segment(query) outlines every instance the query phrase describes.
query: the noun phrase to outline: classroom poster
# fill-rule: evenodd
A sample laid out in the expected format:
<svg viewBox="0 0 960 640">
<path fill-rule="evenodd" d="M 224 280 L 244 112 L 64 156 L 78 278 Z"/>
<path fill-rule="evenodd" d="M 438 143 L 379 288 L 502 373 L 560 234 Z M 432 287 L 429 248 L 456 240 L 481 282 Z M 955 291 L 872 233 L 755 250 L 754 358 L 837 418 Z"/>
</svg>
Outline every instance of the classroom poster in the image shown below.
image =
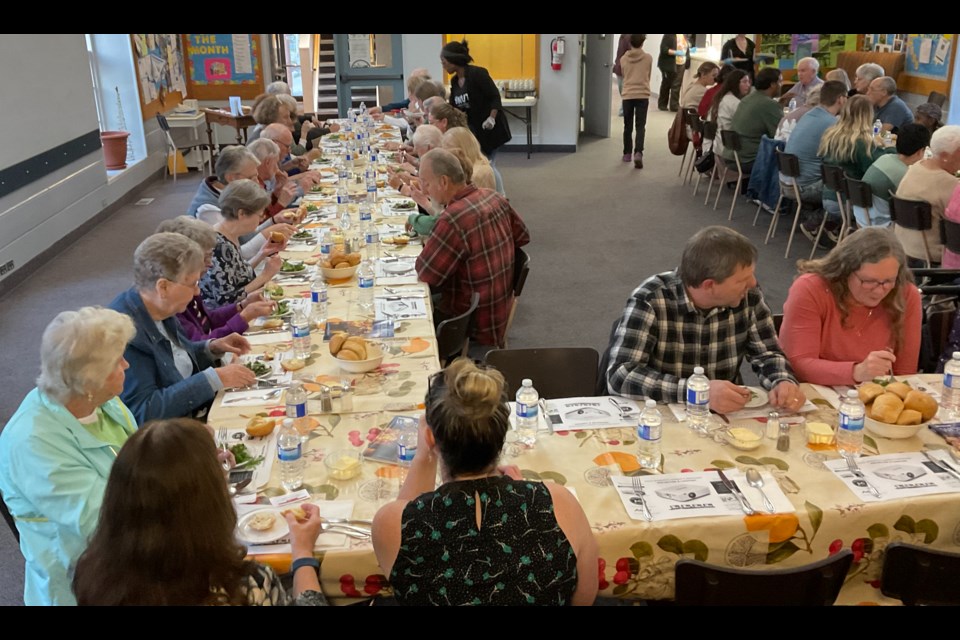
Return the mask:
<svg viewBox="0 0 960 640">
<path fill-rule="evenodd" d="M 159 99 L 163 101 L 165 95 L 174 92 L 186 93 L 186 85 L 184 73 L 184 58 L 178 34 L 133 34 L 135 60 L 141 93 L 141 103 L 146 105 Z"/>
<path fill-rule="evenodd" d="M 249 34 L 187 34 L 187 54 L 190 83 L 195 86 L 220 85 L 226 84 L 239 85 L 251 85 L 258 83 L 257 71 L 259 54 L 256 36 Z"/>
</svg>

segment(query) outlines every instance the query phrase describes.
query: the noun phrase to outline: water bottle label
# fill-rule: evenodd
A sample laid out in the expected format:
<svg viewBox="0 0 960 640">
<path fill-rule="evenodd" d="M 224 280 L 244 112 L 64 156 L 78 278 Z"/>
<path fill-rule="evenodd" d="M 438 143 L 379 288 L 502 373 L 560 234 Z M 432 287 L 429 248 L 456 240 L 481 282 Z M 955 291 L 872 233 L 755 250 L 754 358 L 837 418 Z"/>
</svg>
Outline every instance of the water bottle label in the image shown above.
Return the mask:
<svg viewBox="0 0 960 640">
<path fill-rule="evenodd" d="M 311 292 L 311 299 L 314 304 L 321 303 L 327 303 L 328 299 L 327 289 L 319 290 L 320 291 L 315 290 Z"/>
<path fill-rule="evenodd" d="M 400 461 L 405 462 L 412 462 L 413 459 L 416 453 L 416 446 L 406 446 L 402 443 L 398 445 L 398 457 Z"/>
<path fill-rule="evenodd" d="M 371 211 L 367 210 L 361 210 L 360 213 L 360 220 L 363 221 L 371 221 L 372 219 L 372 215 Z"/>
<path fill-rule="evenodd" d="M 307 407 L 306 402 L 301 402 L 303 403 L 288 404 L 286 408 L 286 417 L 291 418 L 299 418 L 307 416 Z"/>
<path fill-rule="evenodd" d="M 301 459 L 302 455 L 300 442 L 294 447 L 288 447 L 286 448 L 278 446 L 278 459 L 282 462 L 295 462 Z"/>
<path fill-rule="evenodd" d="M 840 428 L 847 431 L 861 431 L 864 426 L 864 417 L 857 418 L 841 413 L 840 416 Z"/>
<path fill-rule="evenodd" d="M 954 375 L 949 373 L 945 373 L 943 379 L 943 388 L 955 388 L 955 384 Z"/>
<path fill-rule="evenodd" d="M 329 255 L 331 251 L 332 245 L 332 243 L 325 242 L 320 245 L 320 250 L 321 254 Z"/>
<path fill-rule="evenodd" d="M 646 441 L 654 441 L 659 440 L 655 431 L 655 428 L 649 425 L 639 425 L 637 429 L 637 434 L 639 439 Z"/>
<path fill-rule="evenodd" d="M 698 391 L 688 388 L 687 391 L 687 403 L 697 405 L 706 405 L 709 401 L 709 389 Z"/>
<path fill-rule="evenodd" d="M 309 338 L 310 334 L 310 330 L 309 325 L 298 326 L 294 325 L 292 328 L 292 335 L 294 339 L 301 338 Z"/>
<path fill-rule="evenodd" d="M 367 233 L 365 236 L 365 242 L 368 244 L 374 244 L 379 242 L 379 237 L 378 233 Z"/>
<path fill-rule="evenodd" d="M 516 414 L 518 418 L 536 418 L 538 415 L 538 404 L 533 404 L 531 405 L 517 402 L 516 407 Z"/>
<path fill-rule="evenodd" d="M 372 288 L 374 285 L 374 278 L 370 277 L 359 277 L 358 282 L 359 288 Z"/>
</svg>

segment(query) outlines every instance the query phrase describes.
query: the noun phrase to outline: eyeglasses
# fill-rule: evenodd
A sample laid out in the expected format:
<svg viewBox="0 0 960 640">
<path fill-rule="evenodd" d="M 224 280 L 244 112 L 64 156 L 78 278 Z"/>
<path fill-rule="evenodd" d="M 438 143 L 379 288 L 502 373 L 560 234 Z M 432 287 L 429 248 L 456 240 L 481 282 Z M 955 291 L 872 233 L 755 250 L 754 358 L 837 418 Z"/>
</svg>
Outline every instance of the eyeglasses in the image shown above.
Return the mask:
<svg viewBox="0 0 960 640">
<path fill-rule="evenodd" d="M 192 283 L 183 283 L 173 280 L 168 280 L 168 282 L 184 287 L 188 288 L 192 290 L 199 288 L 200 279 L 199 279 Z"/>
<path fill-rule="evenodd" d="M 891 287 L 895 285 L 897 281 L 897 277 L 883 280 L 869 279 L 864 279 L 854 272 L 854 275 L 864 289 L 872 290 L 881 287 Z"/>
</svg>

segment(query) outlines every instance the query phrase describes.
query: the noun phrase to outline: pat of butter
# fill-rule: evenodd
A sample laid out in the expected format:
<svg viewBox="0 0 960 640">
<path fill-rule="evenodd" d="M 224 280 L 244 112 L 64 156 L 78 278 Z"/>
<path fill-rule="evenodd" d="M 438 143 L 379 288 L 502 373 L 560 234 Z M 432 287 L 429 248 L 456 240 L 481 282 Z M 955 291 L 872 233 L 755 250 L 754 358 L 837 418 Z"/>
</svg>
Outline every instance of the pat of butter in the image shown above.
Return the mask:
<svg viewBox="0 0 960 640">
<path fill-rule="evenodd" d="M 730 429 L 730 435 L 737 440 L 748 443 L 760 440 L 760 435 L 748 429 L 741 427 Z"/>
<path fill-rule="evenodd" d="M 807 432 L 808 442 L 812 444 L 829 444 L 833 442 L 834 438 L 834 431 L 830 426 L 824 423 L 816 422 L 811 422 L 806 424 Z"/>
<path fill-rule="evenodd" d="M 330 465 L 330 476 L 335 479 L 340 480 L 346 480 L 354 477 L 360 471 L 360 462 L 355 458 L 347 456 L 343 456 Z"/>
</svg>

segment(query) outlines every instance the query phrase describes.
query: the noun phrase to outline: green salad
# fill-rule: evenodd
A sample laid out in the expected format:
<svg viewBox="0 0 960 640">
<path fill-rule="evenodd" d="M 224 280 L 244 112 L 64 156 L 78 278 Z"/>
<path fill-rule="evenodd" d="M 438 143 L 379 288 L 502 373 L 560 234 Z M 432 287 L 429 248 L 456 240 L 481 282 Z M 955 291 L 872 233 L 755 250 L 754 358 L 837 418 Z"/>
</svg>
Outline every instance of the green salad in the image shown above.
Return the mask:
<svg viewBox="0 0 960 640">
<path fill-rule="evenodd" d="M 289 302 L 285 300 L 278 302 L 277 307 L 271 316 L 280 317 L 286 315 L 290 313 Z"/>
<path fill-rule="evenodd" d="M 262 362 L 258 360 L 253 360 L 255 361 L 248 362 L 244 365 L 254 373 L 258 377 L 271 373 L 272 373 L 272 369 L 268 366 Z"/>
<path fill-rule="evenodd" d="M 236 466 L 255 467 L 265 460 L 263 456 L 253 457 L 249 452 L 246 446 L 242 442 L 234 445 L 230 446 L 230 450 L 233 454 L 236 462 Z"/>
<path fill-rule="evenodd" d="M 297 272 L 305 270 L 306 266 L 303 262 L 298 262 L 294 263 L 284 259 L 281 268 L 281 272 Z"/>
</svg>

